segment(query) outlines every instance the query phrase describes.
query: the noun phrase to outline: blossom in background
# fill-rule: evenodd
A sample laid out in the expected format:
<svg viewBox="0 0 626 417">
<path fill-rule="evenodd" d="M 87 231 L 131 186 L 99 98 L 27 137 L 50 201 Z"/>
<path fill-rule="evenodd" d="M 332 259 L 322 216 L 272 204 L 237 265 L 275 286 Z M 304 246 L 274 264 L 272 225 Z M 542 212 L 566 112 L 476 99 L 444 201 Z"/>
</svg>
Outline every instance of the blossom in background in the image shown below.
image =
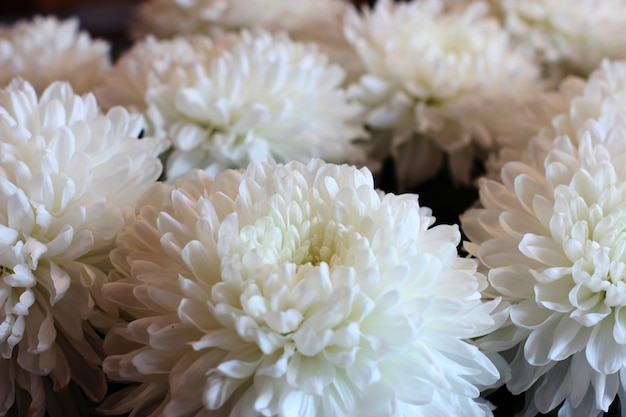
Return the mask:
<svg viewBox="0 0 626 417">
<path fill-rule="evenodd" d="M 376 143 L 379 158 L 389 155 L 395 159 L 399 181 L 407 186 L 414 185 L 435 175 L 441 166 L 444 151 L 449 157 L 453 176 L 456 181 L 469 182 L 475 147 L 483 151 L 492 147 L 492 139 L 487 123 L 494 111 L 539 90 L 538 70 L 534 63 L 512 46 L 506 33 L 495 20 L 486 16 L 487 8 L 485 4 L 476 2 L 461 10 L 446 10 L 441 0 L 430 0 L 395 3 L 390 0 L 379 0 L 372 10 L 365 10 L 362 15 L 355 12 L 348 15 L 345 22 L 345 34 L 362 61 L 366 74 L 351 88 L 351 96 L 368 108 L 366 123 L 373 130 L 391 132 L 384 144 Z"/>
<path fill-rule="evenodd" d="M 150 88 L 170 83 L 175 84 L 179 82 L 186 77 L 183 67 L 197 64 L 208 67 L 212 59 L 226 47 L 227 37 L 221 37 L 221 45 L 216 45 L 209 36 L 199 36 L 177 37 L 166 40 L 158 40 L 152 36 L 147 37 L 133 44 L 131 48 L 124 52 L 110 69 L 105 72 L 98 84 L 94 89 L 99 104 L 107 109 L 116 106 L 122 106 L 133 111 L 142 113 L 147 110 L 146 93 Z"/>
<path fill-rule="evenodd" d="M 244 167 L 251 161 L 265 159 L 271 157 L 279 161 L 299 160 L 306 161 L 312 157 L 318 157 L 333 162 L 364 162 L 364 153 L 353 141 L 365 136 L 362 127 L 362 108 L 357 104 L 349 102 L 345 90 L 341 88 L 345 73 L 340 67 L 329 63 L 327 57 L 312 44 L 293 42 L 286 35 L 242 32 L 240 34 L 214 38 L 214 48 L 221 48 L 208 60 L 204 60 L 206 52 L 199 52 L 200 60 L 166 60 L 164 65 L 170 75 L 150 86 L 145 94 L 147 118 L 155 132 L 167 135 L 172 143 L 172 151 L 168 157 L 166 171 L 167 178 L 184 175 L 195 168 L 203 169 L 214 175 L 223 169 Z M 176 43 L 185 43 L 181 37 Z M 169 49 L 169 40 L 164 45 Z"/>
<path fill-rule="evenodd" d="M 577 77 L 570 76 L 559 84 L 558 89 L 539 92 L 529 95 L 514 105 L 495 112 L 489 122 L 490 129 L 493 133 L 495 148 L 485 161 L 485 177 L 499 177 L 503 165 L 509 161 L 528 161 L 528 155 L 527 151 L 530 140 L 545 129 L 549 129 L 548 135 L 554 134 L 553 121 L 555 117 L 568 112 L 571 100 L 581 95 L 585 87 L 585 80 Z"/>
<path fill-rule="evenodd" d="M 353 74 L 361 70 L 343 35 L 341 22 L 347 10 L 355 8 L 348 0 L 191 0 L 187 1 L 173 0 L 149 0 L 140 5 L 137 12 L 139 18 L 137 32 L 151 34 L 160 38 L 168 38 L 180 35 L 209 34 L 217 30 L 238 32 L 243 29 L 262 29 L 272 32 L 288 32 L 293 40 L 316 43 L 333 61 L 340 64 Z"/>
<path fill-rule="evenodd" d="M 476 261 L 457 257 L 456 245 L 461 241 L 458 226 L 435 225 L 429 209 L 418 206 L 417 196 L 377 193 L 369 170 L 312 160 L 306 164 L 295 161 L 282 165 L 271 162 L 254 162 L 244 171 L 224 171 L 212 179 L 200 170 L 194 179 L 180 178 L 175 186 L 164 184 L 161 192 L 171 197 L 168 204 L 143 206 L 136 221 L 120 234 L 111 258 L 118 272 L 103 288 L 104 294 L 128 314 L 130 322 L 111 331 L 104 342 L 108 355 L 102 366 L 112 380 L 139 382 L 106 399 L 101 408 L 111 413 L 135 412 L 142 415 L 289 416 L 491 416 L 490 407 L 476 400 L 480 389 L 497 381 L 499 373 L 488 358 L 466 339 L 488 332 L 494 323 L 490 313 L 496 303 L 483 303 L 479 297 L 485 278 L 476 272 Z"/>
<path fill-rule="evenodd" d="M 108 251 L 118 232 L 133 215 L 136 196 L 158 178 L 162 168 L 157 155 L 165 146 L 164 142 L 148 138 L 137 140 L 142 124 L 138 117 L 131 116 L 122 108 L 113 109 L 106 114 L 99 113 L 94 95 L 76 96 L 67 82 L 52 83 L 39 97 L 27 81 L 17 79 L 0 92 L 0 248 L 0 388 L 0 414 L 5 415 L 14 405 L 21 415 L 43 416 L 46 408 L 51 415 L 71 415 L 70 409 L 80 399 L 62 400 L 61 412 L 54 397 L 71 383 L 79 386 L 90 400 L 102 399 L 107 390 L 97 345 L 98 337 L 85 322 L 95 306 L 90 287 L 107 278 L 98 266 L 108 264 Z"/>
<path fill-rule="evenodd" d="M 36 17 L 29 21 L 21 21 L 11 26 L 0 26 L 0 87 L 6 86 L 15 76 L 25 78 L 40 93 L 52 82 L 61 80 L 69 82 L 77 93 L 87 93 L 95 86 L 102 74 L 110 65 L 110 44 L 102 40 L 92 40 L 88 33 L 79 30 L 79 23 L 77 19 L 60 20 L 55 17 Z"/>
<path fill-rule="evenodd" d="M 626 62 L 606 62 L 588 79 L 581 96 L 573 98 L 568 112 L 554 118 L 551 127 L 543 130 L 530 141 L 526 162 L 510 161 L 503 166 L 500 181 L 484 180 L 480 186 L 480 208 L 470 210 L 462 218 L 462 228 L 470 240 L 466 246 L 488 272 L 490 287 L 484 293 L 485 297 L 503 297 L 501 311 L 509 315 L 509 320 L 500 329 L 481 339 L 481 346 L 489 350 L 511 350 L 511 378 L 507 385 L 513 394 L 525 392 L 531 400 L 526 415 L 549 412 L 563 403 L 558 416 L 598 416 L 607 411 L 617 394 L 624 402 L 626 393 L 623 382 L 626 377 L 626 309 L 626 237 L 624 233 L 626 198 L 626 143 Z"/>
<path fill-rule="evenodd" d="M 586 77 L 598 66 L 603 58 L 617 59 L 626 58 L 626 39 L 622 35 L 626 20 L 626 0 L 609 0 L 600 2 L 593 0 L 499 0 L 506 29 L 517 41 L 528 46 L 535 51 L 538 60 L 547 67 L 550 76 L 555 82 L 569 74 L 579 75 Z"/>
</svg>

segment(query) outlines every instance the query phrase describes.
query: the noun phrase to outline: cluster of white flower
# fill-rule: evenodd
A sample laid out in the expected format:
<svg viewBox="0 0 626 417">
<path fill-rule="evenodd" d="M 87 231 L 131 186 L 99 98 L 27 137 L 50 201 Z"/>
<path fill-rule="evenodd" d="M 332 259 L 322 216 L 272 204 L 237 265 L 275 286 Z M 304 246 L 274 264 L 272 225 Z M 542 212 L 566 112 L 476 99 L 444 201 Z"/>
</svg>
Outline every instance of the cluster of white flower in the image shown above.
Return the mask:
<svg viewBox="0 0 626 417">
<path fill-rule="evenodd" d="M 79 20 L 39 17 L 0 28 L 0 415 L 75 416 L 94 413 L 144 416 L 365 417 L 492 417 L 494 406 L 480 395 L 490 388 L 509 395 L 525 393 L 524 417 L 557 412 L 560 417 L 598 417 L 617 401 L 626 401 L 626 62 L 608 60 L 626 56 L 626 42 L 620 31 L 626 21 L 626 0 L 442 0 L 376 1 L 360 8 L 345 0 L 149 0 L 138 6 L 136 34 L 144 34 L 111 65 L 109 44 L 79 30 Z M 444 172 L 454 185 L 478 186 L 479 200 L 461 215 L 460 226 L 439 224 L 415 193 L 399 195 L 384 192 L 416 186 Z M 392 184 L 382 182 L 394 166 Z"/>
</svg>

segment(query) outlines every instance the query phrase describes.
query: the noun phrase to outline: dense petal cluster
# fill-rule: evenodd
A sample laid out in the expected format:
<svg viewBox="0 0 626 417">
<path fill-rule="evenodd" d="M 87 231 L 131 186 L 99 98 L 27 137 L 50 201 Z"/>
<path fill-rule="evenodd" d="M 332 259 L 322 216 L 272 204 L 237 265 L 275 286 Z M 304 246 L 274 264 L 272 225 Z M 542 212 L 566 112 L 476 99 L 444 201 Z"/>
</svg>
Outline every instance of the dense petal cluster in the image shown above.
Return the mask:
<svg viewBox="0 0 626 417">
<path fill-rule="evenodd" d="M 176 75 L 168 78 L 168 82 L 150 87 L 146 94 L 147 116 L 156 132 L 165 132 L 172 142 L 173 149 L 168 158 L 166 173 L 169 178 L 183 175 L 195 168 L 203 169 L 213 175 L 223 169 L 244 167 L 251 161 L 273 158 L 279 161 L 299 160 L 305 161 L 315 156 L 333 162 L 361 162 L 364 158 L 362 150 L 354 144 L 354 140 L 364 136 L 361 123 L 361 107 L 349 101 L 342 85 L 346 73 L 340 67 L 329 63 L 328 58 L 313 45 L 294 42 L 284 35 L 273 35 L 266 32 L 242 32 L 234 37 L 230 36 L 217 40 L 221 51 L 208 62 L 175 63 L 169 70 Z"/>
<path fill-rule="evenodd" d="M 472 146 L 487 149 L 493 145 L 487 122 L 494 111 L 539 89 L 538 69 L 533 62 L 511 45 L 507 34 L 495 19 L 486 16 L 487 6 L 481 2 L 475 2 L 462 9 L 447 9 L 441 0 L 412 1 L 407 3 L 395 3 L 389 0 L 382 0 L 364 14 L 352 13 L 347 16 L 344 29 L 347 38 L 362 60 L 366 73 L 353 88 L 352 96 L 368 107 L 367 125 L 375 129 L 390 129 L 394 131 L 388 141 L 387 152 L 397 161 L 399 179 L 411 185 L 433 175 L 441 164 L 441 149 L 454 158 L 450 165 L 457 180 L 468 182 L 472 162 Z"/>
<path fill-rule="evenodd" d="M 597 416 L 606 411 L 616 396 L 626 400 L 626 340 L 624 336 L 626 296 L 626 258 L 624 230 L 626 205 L 626 144 L 626 63 L 606 63 L 588 79 L 581 96 L 573 99 L 568 112 L 554 118 L 550 127 L 531 140 L 526 162 L 512 161 L 505 164 L 499 181 L 484 180 L 480 187 L 482 208 L 469 210 L 462 218 L 463 229 L 472 243 L 466 243 L 468 251 L 479 258 L 488 275 L 490 286 L 486 296 L 503 296 L 502 310 L 508 313 L 509 319 L 503 327 L 481 340 L 485 349 L 512 350 L 512 377 L 507 386 L 514 393 L 528 392 L 532 401 L 527 415 L 537 411 L 546 413 L 563 403 L 559 416 Z"/>
<path fill-rule="evenodd" d="M 538 60 L 545 64 L 553 72 L 551 76 L 558 79 L 569 74 L 587 76 L 598 66 L 603 58 L 616 59 L 626 58 L 626 40 L 621 34 L 626 21 L 626 0 L 611 0 L 599 2 L 592 0 L 582 0 L 573 2 L 569 0 L 499 0 L 506 28 L 517 40 L 528 45 L 536 52 Z"/>
<path fill-rule="evenodd" d="M 8 411 L 19 397 L 28 409 L 20 410 L 20 415 L 43 415 L 47 405 L 56 403 L 51 399 L 53 392 L 66 388 L 70 382 L 79 385 L 91 401 L 103 397 L 106 391 L 104 377 L 99 367 L 101 359 L 89 342 L 96 336 L 85 323 L 94 306 L 90 287 L 105 278 L 99 266 L 106 264 L 108 251 L 119 231 L 133 215 L 136 196 L 158 178 L 162 167 L 157 155 L 166 144 L 152 138 L 136 139 L 142 127 L 141 119 L 130 115 L 119 107 L 106 114 L 100 113 L 93 95 L 76 96 L 68 83 L 54 82 L 38 97 L 33 87 L 25 81 L 16 80 L 0 92 L 0 248 L 0 415 Z"/>
<path fill-rule="evenodd" d="M 416 195 L 388 195 L 375 191 L 370 171 L 313 160 L 308 163 L 253 162 L 246 171 L 224 171 L 212 179 L 199 170 L 195 179 L 179 179 L 176 186 L 162 185 L 161 193 L 170 199 L 164 204 L 143 206 L 136 221 L 121 233 L 112 258 L 119 276 L 104 287 L 104 294 L 126 311 L 131 321 L 106 335 L 104 370 L 115 380 L 140 382 L 105 401 L 102 409 L 120 413 L 133 409 L 141 415 L 198 416 L 383 416 L 491 416 L 489 407 L 476 401 L 480 387 L 492 384 L 499 376 L 492 362 L 466 339 L 486 333 L 493 324 L 491 303 L 482 303 L 480 293 L 485 277 L 476 272 L 476 261 L 457 257 L 456 246 L 461 238 L 457 226 L 434 225 L 430 210 L 419 206 Z"/>
<path fill-rule="evenodd" d="M 0 86 L 5 86 L 14 78 L 19 76 L 27 80 L 40 93 L 52 82 L 61 80 L 69 82 L 77 93 L 88 93 L 98 82 L 102 74 L 110 65 L 109 51 L 111 46 L 103 40 L 92 40 L 88 32 L 80 31 L 78 19 L 59 20 L 55 17 L 36 17 L 30 21 L 21 21 L 12 26 L 0 27 Z"/>
</svg>

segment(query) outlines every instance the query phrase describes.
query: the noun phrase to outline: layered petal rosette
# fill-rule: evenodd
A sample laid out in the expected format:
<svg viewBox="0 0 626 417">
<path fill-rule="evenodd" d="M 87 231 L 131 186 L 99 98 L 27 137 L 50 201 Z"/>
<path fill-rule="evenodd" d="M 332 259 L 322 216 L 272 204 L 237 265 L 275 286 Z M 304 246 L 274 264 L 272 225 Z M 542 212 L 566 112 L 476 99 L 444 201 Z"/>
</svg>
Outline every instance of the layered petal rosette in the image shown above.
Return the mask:
<svg viewBox="0 0 626 417">
<path fill-rule="evenodd" d="M 29 20 L 20 21 L 11 26 L 0 26 L 0 87 L 6 86 L 14 77 L 23 77 L 40 93 L 53 82 L 61 80 L 69 82 L 77 93 L 89 93 L 100 80 L 102 75 L 110 65 L 110 45 L 106 41 L 92 39 L 87 32 L 80 30 L 78 18 L 63 20 L 53 17 L 43 17 L 39 16 Z"/>
<path fill-rule="evenodd" d="M 483 348 L 500 351 L 509 350 L 513 374 L 507 385 L 513 393 L 527 392 L 530 402 L 526 414 L 546 413 L 562 405 L 558 416 L 598 416 L 607 411 L 616 396 L 625 400 L 626 348 L 624 308 L 626 304 L 624 218 L 626 207 L 625 135 L 626 129 L 626 63 L 606 63 L 588 79 L 581 96 L 573 99 L 568 113 L 555 117 L 550 127 L 531 140 L 526 161 L 508 161 L 502 169 L 500 181 L 486 180 L 481 183 L 480 192 L 482 207 L 468 211 L 462 218 L 463 229 L 471 241 L 466 244 L 468 251 L 479 259 L 488 274 L 490 288 L 483 293 L 487 297 L 503 297 L 502 311 L 508 313 L 509 319 L 501 328 L 481 340 Z"/>
<path fill-rule="evenodd" d="M 108 264 L 108 250 L 125 223 L 134 216 L 134 202 L 147 186 L 158 178 L 162 168 L 157 154 L 164 149 L 165 142 L 150 138 L 136 139 L 142 127 L 142 120 L 117 107 L 106 114 L 100 113 L 93 95 L 76 96 L 68 83 L 52 83 L 39 98 L 33 87 L 25 81 L 16 80 L 0 92 L 0 386 L 0 414 L 15 412 L 20 415 L 43 416 L 46 409 L 52 415 L 79 415 L 71 408 L 80 401 L 75 389 L 72 401 L 57 399 L 57 393 L 70 386 L 79 386 L 90 401 L 102 399 L 107 389 L 100 365 L 102 360 L 97 346 L 98 336 L 86 322 L 95 307 L 91 289 L 107 277 L 100 269 Z"/>
<path fill-rule="evenodd" d="M 373 144 L 378 158 L 390 156 L 395 160 L 398 181 L 405 186 L 415 185 L 434 176 L 442 166 L 444 154 L 450 158 L 449 166 L 456 181 L 468 183 L 475 156 L 493 147 L 493 137 L 488 124 L 504 108 L 511 107 L 519 100 L 539 90 L 537 66 L 524 54 L 513 47 L 507 34 L 495 19 L 488 17 L 486 4 L 475 2 L 464 8 L 447 8 L 442 0 L 431 0 L 396 3 L 390 0 L 377 1 L 374 8 L 361 14 L 354 12 L 347 15 L 344 30 L 347 38 L 359 56 L 365 68 L 365 74 L 351 89 L 351 96 L 367 107 L 366 124 L 381 134 Z"/>
<path fill-rule="evenodd" d="M 429 209 L 418 206 L 417 196 L 385 194 L 375 191 L 370 171 L 313 160 L 308 163 L 253 162 L 246 171 L 224 171 L 213 180 L 200 170 L 194 179 L 179 179 L 176 185 L 163 184 L 161 192 L 169 202 L 144 206 L 135 222 L 118 236 L 118 247 L 111 255 L 117 271 L 103 292 L 127 314 L 130 322 L 113 330 L 106 336 L 104 369 L 113 380 L 138 382 L 114 395 L 101 406 L 110 413 L 134 412 L 145 416 L 375 416 L 492 415 L 488 406 L 478 401 L 479 389 L 495 382 L 499 373 L 487 357 L 466 339 L 488 332 L 495 322 L 490 314 L 496 303 L 483 303 L 479 294 L 485 283 L 473 260 L 458 258 L 456 249 L 460 236 L 457 226 L 435 225 Z"/>
</svg>

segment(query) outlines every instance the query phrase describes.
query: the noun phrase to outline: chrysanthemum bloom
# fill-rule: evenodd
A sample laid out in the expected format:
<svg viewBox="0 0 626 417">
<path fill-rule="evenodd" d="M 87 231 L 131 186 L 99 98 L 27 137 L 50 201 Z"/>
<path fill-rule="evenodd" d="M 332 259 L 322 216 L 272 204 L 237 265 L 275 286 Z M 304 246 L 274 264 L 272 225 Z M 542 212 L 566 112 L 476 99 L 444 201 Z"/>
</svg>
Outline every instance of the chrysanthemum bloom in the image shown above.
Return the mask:
<svg viewBox="0 0 626 417">
<path fill-rule="evenodd" d="M 88 33 L 80 30 L 78 19 L 59 20 L 55 17 L 36 17 L 30 21 L 21 21 L 12 26 L 0 27 L 0 87 L 6 86 L 15 76 L 25 78 L 40 93 L 52 82 L 61 80 L 69 82 L 77 93 L 88 93 L 98 82 L 102 74 L 110 65 L 110 45 L 105 41 L 92 39 Z"/>
<path fill-rule="evenodd" d="M 135 197 L 158 178 L 162 168 L 157 155 L 164 147 L 164 142 L 148 138 L 137 140 L 143 123 L 119 107 L 101 115 L 93 95 L 76 96 L 68 83 L 52 83 L 38 99 L 33 87 L 25 81 L 16 80 L 0 93 L 0 295 L 0 414 L 8 413 L 13 405 L 20 415 L 43 416 L 47 406 L 50 414 L 68 416 L 76 398 L 58 409 L 55 391 L 64 390 L 71 382 L 80 387 L 90 400 L 102 399 L 106 391 L 104 375 L 99 367 L 101 358 L 90 344 L 96 337 L 86 321 L 94 306 L 90 286 L 107 277 L 96 266 L 104 265 L 117 233 L 134 214 Z"/>
<path fill-rule="evenodd" d="M 292 38 L 299 41 L 314 42 L 336 62 L 349 69 L 357 71 L 356 60 L 343 35 L 341 28 L 341 22 L 346 11 L 354 6 L 347 0 L 237 0 L 150 0 L 141 4 L 138 9 L 139 25 L 137 32 L 151 34 L 160 38 L 168 38 L 180 35 L 209 34 L 217 30 L 238 32 L 243 29 L 264 29 L 271 32 L 288 32 Z"/>
<path fill-rule="evenodd" d="M 569 74 L 588 76 L 600 63 L 603 58 L 617 59 L 626 58 L 626 39 L 622 35 L 626 20 L 626 0 L 609 0 L 600 2 L 593 0 L 498 0 L 501 4 L 505 26 L 515 39 L 531 47 L 537 53 L 537 59 L 548 67 L 555 82 Z"/>
<path fill-rule="evenodd" d="M 482 339 L 483 347 L 492 350 L 511 350 L 512 376 L 507 387 L 514 393 L 526 392 L 531 400 L 527 415 L 549 412 L 563 403 L 559 416 L 598 416 L 608 409 L 616 395 L 625 401 L 626 355 L 626 309 L 626 266 L 624 220 L 626 193 L 626 141 L 626 63 L 606 63 L 590 79 L 582 96 L 573 100 L 569 112 L 555 118 L 551 129 L 545 129 L 530 142 L 527 162 L 508 162 L 501 171 L 501 181 L 485 180 L 480 187 L 482 208 L 470 210 L 462 217 L 462 228 L 472 242 L 466 244 L 468 251 L 479 259 L 488 272 L 490 287 L 485 296 L 503 296 L 503 311 L 508 311 L 510 320 L 498 330 Z"/>
<path fill-rule="evenodd" d="M 352 96 L 368 107 L 367 125 L 376 130 L 390 132 L 388 142 L 380 144 L 377 157 L 392 156 L 396 161 L 398 181 L 406 186 L 414 185 L 434 175 L 440 168 L 444 151 L 451 159 L 449 165 L 456 181 L 469 182 L 475 147 L 484 150 L 492 147 L 492 138 L 486 123 L 500 107 L 511 105 L 510 101 L 538 90 L 540 86 L 537 82 L 538 70 L 533 62 L 512 47 L 506 33 L 495 20 L 486 16 L 487 6 L 481 3 L 474 3 L 461 11 L 446 11 L 442 0 L 430 0 L 395 3 L 390 0 L 377 1 L 374 10 L 366 10 L 363 15 L 353 13 L 348 15 L 345 25 L 346 36 L 362 60 L 366 73 L 352 89 Z"/>
<path fill-rule="evenodd" d="M 112 379 L 141 382 L 112 396 L 102 407 L 114 414 L 131 410 L 145 416 L 359 416 L 490 416 L 489 406 L 476 401 L 480 387 L 494 383 L 499 373 L 485 355 L 465 340 L 487 331 L 493 324 L 491 303 L 482 303 L 479 293 L 485 282 L 474 261 L 457 257 L 456 246 L 461 238 L 457 226 L 435 225 L 429 209 L 418 206 L 417 195 L 385 195 L 374 190 L 370 171 L 313 160 L 308 163 L 253 162 L 245 172 L 224 171 L 213 180 L 200 170 L 195 180 L 187 179 L 171 191 L 169 204 L 143 207 L 136 222 L 120 233 L 112 258 L 120 277 L 105 285 L 104 293 L 130 315 L 131 322 L 108 333 L 104 344 L 109 353 L 102 366 Z"/>
<path fill-rule="evenodd" d="M 363 162 L 363 151 L 354 144 L 354 140 L 363 136 L 361 105 L 349 102 L 345 90 L 341 88 L 346 73 L 340 67 L 329 63 L 327 56 L 318 51 L 315 45 L 293 42 L 285 35 L 273 35 L 266 32 L 242 32 L 236 37 L 216 38 L 214 47 L 222 49 L 207 63 L 203 60 L 170 64 L 168 81 L 150 87 L 146 94 L 147 116 L 156 132 L 165 132 L 172 142 L 173 149 L 167 160 L 166 175 L 171 178 L 186 174 L 195 168 L 203 169 L 213 175 L 223 169 L 245 167 L 249 162 L 271 157 L 279 161 L 299 160 L 304 161 L 317 157 L 333 162 Z"/>
</svg>

